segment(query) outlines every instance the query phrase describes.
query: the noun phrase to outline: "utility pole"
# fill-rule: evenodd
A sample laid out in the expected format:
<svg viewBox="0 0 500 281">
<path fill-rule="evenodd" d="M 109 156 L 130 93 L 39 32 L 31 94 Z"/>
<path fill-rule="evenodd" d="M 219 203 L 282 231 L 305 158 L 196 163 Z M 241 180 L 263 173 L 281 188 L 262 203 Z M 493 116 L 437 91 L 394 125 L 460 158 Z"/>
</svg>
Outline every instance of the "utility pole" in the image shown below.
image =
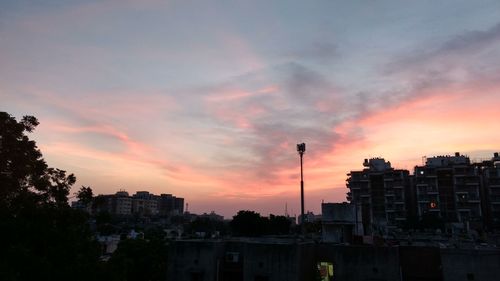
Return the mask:
<svg viewBox="0 0 500 281">
<path fill-rule="evenodd" d="M 297 150 L 300 156 L 300 160 L 301 178 L 301 183 L 300 181 L 301 187 L 301 226 L 302 234 L 305 235 L 306 233 L 305 224 L 304 205 L 304 190 L 303 171 L 303 155 L 305 152 L 305 143 L 300 143 L 302 144 L 297 144 Z"/>
</svg>

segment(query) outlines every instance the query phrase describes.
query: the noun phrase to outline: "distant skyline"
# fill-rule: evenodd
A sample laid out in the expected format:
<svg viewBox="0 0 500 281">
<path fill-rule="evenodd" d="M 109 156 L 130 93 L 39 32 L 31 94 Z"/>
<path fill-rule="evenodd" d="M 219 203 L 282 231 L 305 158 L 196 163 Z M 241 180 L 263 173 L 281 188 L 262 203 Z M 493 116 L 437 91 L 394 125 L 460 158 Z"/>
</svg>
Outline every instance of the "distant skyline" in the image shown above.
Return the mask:
<svg viewBox="0 0 500 281">
<path fill-rule="evenodd" d="M 496 1 L 267 1 L 143 1 L 121 0 L 24 1 L 0 1 L 0 109 L 16 116 L 35 115 L 41 123 L 31 137 L 36 140 L 49 165 L 74 173 L 78 179 L 74 191 L 82 185 L 91 186 L 96 194 L 113 193 L 122 188 L 130 193 L 145 189 L 155 194 L 168 193 L 185 198 L 191 212 L 216 212 L 228 217 L 243 209 L 255 210 L 263 214 L 283 214 L 287 203 L 289 214 L 300 213 L 300 167 L 295 145 L 304 141 L 308 146 L 304 156 L 305 208 L 318 214 L 321 202 L 345 202 L 347 172 L 362 168 L 363 158 L 383 157 L 395 167 L 411 170 L 422 162 L 422 157 L 460 152 L 473 158 L 489 158 L 500 149 L 500 2 Z"/>
</svg>

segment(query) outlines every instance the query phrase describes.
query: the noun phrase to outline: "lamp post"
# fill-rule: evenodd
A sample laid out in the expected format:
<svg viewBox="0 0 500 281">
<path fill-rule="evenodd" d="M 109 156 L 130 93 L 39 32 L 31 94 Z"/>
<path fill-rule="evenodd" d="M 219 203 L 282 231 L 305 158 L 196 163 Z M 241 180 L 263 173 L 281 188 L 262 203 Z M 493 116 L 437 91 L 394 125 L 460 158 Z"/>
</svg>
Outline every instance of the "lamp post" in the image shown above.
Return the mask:
<svg viewBox="0 0 500 281">
<path fill-rule="evenodd" d="M 301 179 L 301 226 L 302 234 L 305 235 L 305 227 L 304 220 L 305 222 L 304 209 L 304 191 L 303 172 L 303 155 L 305 152 L 305 143 L 299 143 L 301 144 L 297 144 L 297 150 L 300 156 Z"/>
</svg>

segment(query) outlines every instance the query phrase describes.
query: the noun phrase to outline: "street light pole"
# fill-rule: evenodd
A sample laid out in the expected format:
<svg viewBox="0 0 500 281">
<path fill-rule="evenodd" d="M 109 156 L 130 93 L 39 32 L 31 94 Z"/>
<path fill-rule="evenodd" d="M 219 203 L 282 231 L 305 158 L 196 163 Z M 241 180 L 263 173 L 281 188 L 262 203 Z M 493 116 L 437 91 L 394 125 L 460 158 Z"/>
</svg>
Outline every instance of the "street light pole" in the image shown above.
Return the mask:
<svg viewBox="0 0 500 281">
<path fill-rule="evenodd" d="M 297 150 L 300 156 L 300 160 L 301 178 L 301 226 L 302 234 L 304 235 L 306 234 L 305 227 L 304 202 L 304 190 L 303 171 L 303 155 L 305 152 L 305 143 L 300 143 L 302 144 L 297 144 Z"/>
</svg>

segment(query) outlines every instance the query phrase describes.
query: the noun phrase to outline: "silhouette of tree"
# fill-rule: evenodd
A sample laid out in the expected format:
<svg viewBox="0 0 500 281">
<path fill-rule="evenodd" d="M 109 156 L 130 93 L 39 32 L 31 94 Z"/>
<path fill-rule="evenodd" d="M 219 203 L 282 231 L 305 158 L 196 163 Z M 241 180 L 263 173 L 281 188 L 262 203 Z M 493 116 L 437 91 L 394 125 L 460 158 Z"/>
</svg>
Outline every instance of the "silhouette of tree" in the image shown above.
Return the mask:
<svg viewBox="0 0 500 281">
<path fill-rule="evenodd" d="M 76 196 L 79 201 L 85 206 L 89 206 L 90 203 L 91 205 L 93 198 L 93 192 L 91 188 L 89 187 L 82 186 L 79 191 L 76 192 Z"/>
<path fill-rule="evenodd" d="M 58 169 L 48 167 L 34 141 L 30 140 L 25 132 L 31 133 L 39 123 L 34 116 L 26 116 L 18 123 L 16 119 L 5 112 L 0 112 L 0 185 L 3 187 L 0 190 L 0 201 L 1 205 L 12 210 L 20 207 L 29 202 L 36 204 L 54 204 L 58 206 L 62 206 L 67 205 L 69 190 L 76 180 L 74 174 L 66 175 L 65 171 Z"/>
<path fill-rule="evenodd" d="M 233 219 L 230 223 L 230 225 L 234 235 L 239 236 L 259 236 L 265 233 L 266 226 L 266 222 L 264 218 L 260 216 L 260 214 L 253 211 L 244 210 L 240 210 L 237 215 L 233 216 Z"/>
<path fill-rule="evenodd" d="M 230 226 L 234 236 L 249 236 L 272 235 L 278 235 L 289 234 L 290 230 L 291 222 L 286 217 L 282 216 L 276 216 L 272 214 L 268 217 L 270 218 L 262 217 L 260 214 L 253 211 L 241 210 L 237 214 L 230 223 Z"/>
<path fill-rule="evenodd" d="M 0 250 L 0 280 L 65 280 L 69 278 L 75 280 L 90 280 L 94 278 L 98 265 L 99 249 L 97 243 L 92 240 L 87 224 L 88 216 L 84 213 L 71 209 L 68 205 L 68 198 L 69 190 L 76 180 L 73 174 L 67 175 L 65 171 L 48 167 L 34 141 L 29 139 L 26 133 L 32 133 L 39 123 L 34 116 L 24 116 L 20 122 L 6 112 L 0 112 Z"/>
</svg>

